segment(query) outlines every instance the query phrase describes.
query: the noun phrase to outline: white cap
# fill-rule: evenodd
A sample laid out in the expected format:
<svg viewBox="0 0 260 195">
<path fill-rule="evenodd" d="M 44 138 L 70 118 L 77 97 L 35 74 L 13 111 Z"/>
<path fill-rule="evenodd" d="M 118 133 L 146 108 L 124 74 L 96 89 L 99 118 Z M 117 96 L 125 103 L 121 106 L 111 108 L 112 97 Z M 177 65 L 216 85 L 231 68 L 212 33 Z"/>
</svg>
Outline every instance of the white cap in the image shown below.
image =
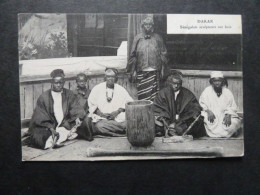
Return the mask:
<svg viewBox="0 0 260 195">
<path fill-rule="evenodd" d="M 224 78 L 224 76 L 222 72 L 223 71 L 212 71 L 210 75 L 210 78 Z"/>
<path fill-rule="evenodd" d="M 118 73 L 118 71 L 116 69 L 112 68 L 106 68 L 105 73 L 105 75 L 112 76 L 119 74 Z"/>
</svg>

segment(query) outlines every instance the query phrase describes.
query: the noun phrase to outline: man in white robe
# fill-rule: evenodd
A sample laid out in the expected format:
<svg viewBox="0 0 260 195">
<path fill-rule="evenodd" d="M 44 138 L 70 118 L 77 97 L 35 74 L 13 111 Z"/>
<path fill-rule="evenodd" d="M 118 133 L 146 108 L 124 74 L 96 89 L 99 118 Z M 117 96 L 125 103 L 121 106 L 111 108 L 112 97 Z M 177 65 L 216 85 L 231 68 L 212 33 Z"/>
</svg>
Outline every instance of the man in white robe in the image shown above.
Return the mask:
<svg viewBox="0 0 260 195">
<path fill-rule="evenodd" d="M 106 81 L 99 84 L 94 87 L 91 92 L 88 99 L 89 111 L 89 116 L 92 120 L 92 128 L 93 134 L 97 134 L 111 136 L 121 136 L 126 133 L 125 112 L 125 104 L 130 101 L 133 101 L 132 97 L 129 94 L 126 89 L 116 83 L 117 79 L 117 75 L 118 73 L 116 69 L 108 68 L 105 72 L 105 79 Z"/>
<path fill-rule="evenodd" d="M 202 93 L 200 97 L 199 102 L 203 110 L 201 115 L 204 116 L 204 123 L 207 135 L 210 137 L 219 137 L 228 138 L 235 134 L 241 126 L 241 122 L 240 118 L 237 113 L 238 108 L 235 102 L 234 97 L 231 91 L 227 87 L 227 83 L 221 71 L 211 71 L 210 81 L 211 85 L 206 88 Z"/>
</svg>

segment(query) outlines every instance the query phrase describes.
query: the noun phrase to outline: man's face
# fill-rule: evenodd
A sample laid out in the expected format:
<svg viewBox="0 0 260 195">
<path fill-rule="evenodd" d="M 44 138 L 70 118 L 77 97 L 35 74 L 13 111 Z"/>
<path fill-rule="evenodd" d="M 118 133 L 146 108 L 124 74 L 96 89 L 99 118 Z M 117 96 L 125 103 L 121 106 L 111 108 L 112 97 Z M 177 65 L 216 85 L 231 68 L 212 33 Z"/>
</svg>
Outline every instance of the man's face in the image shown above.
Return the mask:
<svg viewBox="0 0 260 195">
<path fill-rule="evenodd" d="M 213 87 L 218 89 L 222 87 L 223 79 L 224 78 L 212 78 L 212 85 Z"/>
<path fill-rule="evenodd" d="M 150 23 L 144 23 L 143 28 L 144 26 L 145 33 L 150 33 L 152 31 L 153 25 Z"/>
<path fill-rule="evenodd" d="M 179 91 L 182 85 L 182 81 L 180 79 L 172 78 L 171 83 L 172 86 L 174 91 L 175 92 Z"/>
<path fill-rule="evenodd" d="M 113 88 L 114 86 L 114 84 L 116 80 L 116 76 L 113 72 L 113 74 L 106 74 L 106 81 L 107 87 Z"/>
<path fill-rule="evenodd" d="M 55 77 L 54 79 L 53 77 L 52 86 L 52 90 L 56 92 L 61 92 L 63 89 L 65 81 L 63 77 Z"/>
<path fill-rule="evenodd" d="M 76 79 L 78 80 L 76 81 L 79 88 L 85 88 L 86 86 L 86 80 L 84 76 L 80 76 Z"/>
</svg>

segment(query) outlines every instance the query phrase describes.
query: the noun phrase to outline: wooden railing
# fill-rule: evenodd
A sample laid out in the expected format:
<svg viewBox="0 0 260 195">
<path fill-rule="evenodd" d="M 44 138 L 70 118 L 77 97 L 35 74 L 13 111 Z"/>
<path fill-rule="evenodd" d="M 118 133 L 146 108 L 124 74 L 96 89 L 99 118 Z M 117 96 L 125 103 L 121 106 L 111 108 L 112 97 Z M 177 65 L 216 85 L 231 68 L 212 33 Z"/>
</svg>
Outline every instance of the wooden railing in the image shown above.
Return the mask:
<svg viewBox="0 0 260 195">
<path fill-rule="evenodd" d="M 20 103 L 21 119 L 23 120 L 30 119 L 32 115 L 36 102 L 39 96 L 45 91 L 50 88 L 51 84 L 51 80 L 48 75 L 39 77 L 35 76 L 25 77 L 27 76 L 20 76 Z M 184 76 L 183 86 L 187 88 L 193 92 L 198 99 L 202 92 L 209 84 L 209 76 L 211 71 L 185 70 L 181 70 Z M 239 107 L 239 111 L 243 112 L 243 91 L 242 72 L 236 71 L 231 72 L 229 71 L 224 71 L 224 75 L 228 80 L 229 88 L 233 93 L 236 102 Z M 118 84 L 119 84 L 126 88 L 130 95 L 135 99 L 137 99 L 137 93 L 135 85 L 131 83 L 129 83 L 128 78 L 123 70 L 119 72 L 119 77 Z M 96 85 L 104 81 L 104 72 L 97 72 L 88 76 L 89 78 L 87 85 L 90 90 Z M 75 81 L 76 75 L 66 75 L 65 87 L 72 90 L 76 89 L 76 83 Z"/>
</svg>

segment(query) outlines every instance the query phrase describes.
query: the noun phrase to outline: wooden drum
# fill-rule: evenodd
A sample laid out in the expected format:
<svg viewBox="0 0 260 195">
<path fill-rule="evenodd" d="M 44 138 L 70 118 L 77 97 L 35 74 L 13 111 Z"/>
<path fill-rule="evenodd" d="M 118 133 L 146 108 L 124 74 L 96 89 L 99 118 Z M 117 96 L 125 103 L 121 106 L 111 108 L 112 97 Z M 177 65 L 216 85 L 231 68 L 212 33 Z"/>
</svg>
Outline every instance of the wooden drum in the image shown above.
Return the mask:
<svg viewBox="0 0 260 195">
<path fill-rule="evenodd" d="M 134 146 L 141 147 L 145 147 L 150 145 L 153 143 L 155 136 L 155 129 L 154 114 L 152 108 L 153 102 L 146 100 L 137 100 L 133 102 L 128 102 L 126 105 L 126 128 L 128 141 Z"/>
</svg>

